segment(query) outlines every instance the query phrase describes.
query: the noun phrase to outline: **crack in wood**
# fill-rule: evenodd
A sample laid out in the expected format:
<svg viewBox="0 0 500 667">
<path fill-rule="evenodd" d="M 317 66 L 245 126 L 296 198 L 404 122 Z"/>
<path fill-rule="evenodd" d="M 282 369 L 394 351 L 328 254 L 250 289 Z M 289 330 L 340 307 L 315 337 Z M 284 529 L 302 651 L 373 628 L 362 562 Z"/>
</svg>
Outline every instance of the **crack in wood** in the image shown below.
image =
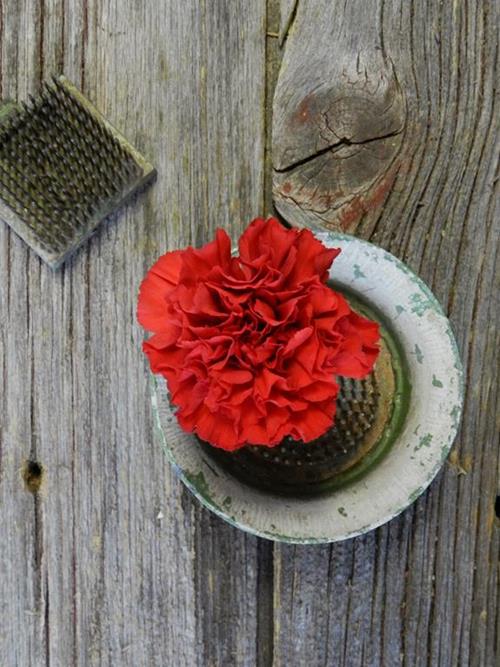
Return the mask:
<svg viewBox="0 0 500 667">
<path fill-rule="evenodd" d="M 312 0 L 295 15 L 294 30 L 287 40 L 273 104 L 273 190 L 275 206 L 287 222 L 312 227 L 323 226 L 353 232 L 363 217 L 380 206 L 389 194 L 394 176 L 406 125 L 406 105 L 404 92 L 400 85 L 393 60 L 381 45 L 383 41 L 379 26 L 381 11 L 377 2 L 359 12 L 353 4 L 328 3 L 323 0 Z"/>
<path fill-rule="evenodd" d="M 400 135 L 403 131 L 403 129 L 399 129 L 386 134 L 355 141 L 344 137 L 333 143 L 317 151 L 311 155 L 298 161 L 281 168 L 274 168 L 275 173 L 282 173 L 289 172 L 296 168 L 304 165 L 326 154 L 338 152 L 343 146 L 363 146 L 372 142 L 379 141 Z"/>
<path fill-rule="evenodd" d="M 276 39 L 270 38 L 269 34 L 277 34 L 280 18 L 280 0 L 266 0 L 266 11 L 265 28 L 266 32 L 265 49 L 265 71 L 264 100 L 263 104 L 264 110 L 264 136 L 265 140 L 264 163 L 263 208 L 262 215 L 266 216 L 274 212 L 272 189 L 272 174 L 273 170 L 272 157 L 272 103 L 281 61 L 281 53 Z"/>
<path fill-rule="evenodd" d="M 299 0 L 281 0 L 280 16 L 279 44 L 282 49 L 284 47 L 289 34 L 292 29 L 298 10 Z"/>
</svg>

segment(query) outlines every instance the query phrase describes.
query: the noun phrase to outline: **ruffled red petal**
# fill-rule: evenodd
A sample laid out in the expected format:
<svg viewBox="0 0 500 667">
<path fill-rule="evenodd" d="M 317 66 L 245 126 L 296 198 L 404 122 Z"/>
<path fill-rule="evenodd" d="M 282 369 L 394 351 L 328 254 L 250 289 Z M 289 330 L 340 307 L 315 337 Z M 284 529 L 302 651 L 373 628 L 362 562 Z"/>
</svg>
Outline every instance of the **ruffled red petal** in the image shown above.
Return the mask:
<svg viewBox="0 0 500 667">
<path fill-rule="evenodd" d="M 333 425 L 338 387 L 335 375 L 362 377 L 370 372 L 378 354 L 379 325 L 354 313 L 345 299 L 325 285 L 330 265 L 340 250 L 327 248 L 307 230 L 286 229 L 276 220 L 258 218 L 251 223 L 240 239 L 238 258 L 231 257 L 230 240 L 225 232 L 218 230 L 215 239 L 201 248 L 167 253 L 150 270 L 139 289 L 138 322 L 155 334 L 143 344 L 153 372 L 163 374 L 167 381 L 172 402 L 177 406 L 178 421 L 183 428 L 216 446 L 231 451 L 248 444 L 275 446 L 286 436 L 307 441 L 317 438 Z"/>
<path fill-rule="evenodd" d="M 169 252 L 162 256 L 158 260 L 151 268 L 140 286 L 137 311 L 137 320 L 147 331 L 160 332 L 168 330 L 170 326 L 166 303 L 166 299 L 170 293 L 178 284 L 184 251 L 178 250 Z"/>
</svg>

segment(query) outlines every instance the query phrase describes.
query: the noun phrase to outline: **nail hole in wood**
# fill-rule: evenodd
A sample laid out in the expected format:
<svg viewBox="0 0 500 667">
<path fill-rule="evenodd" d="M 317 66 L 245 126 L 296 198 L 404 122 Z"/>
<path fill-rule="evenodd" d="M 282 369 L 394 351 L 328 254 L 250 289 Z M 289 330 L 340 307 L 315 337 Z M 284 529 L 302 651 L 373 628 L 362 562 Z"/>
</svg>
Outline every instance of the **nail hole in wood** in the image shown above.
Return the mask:
<svg viewBox="0 0 500 667">
<path fill-rule="evenodd" d="M 42 465 L 36 461 L 32 460 L 28 460 L 24 462 L 21 473 L 27 490 L 34 494 L 38 492 L 43 478 L 44 469 Z"/>
<path fill-rule="evenodd" d="M 495 511 L 496 517 L 500 519 L 500 494 L 496 496 L 495 505 Z"/>
</svg>

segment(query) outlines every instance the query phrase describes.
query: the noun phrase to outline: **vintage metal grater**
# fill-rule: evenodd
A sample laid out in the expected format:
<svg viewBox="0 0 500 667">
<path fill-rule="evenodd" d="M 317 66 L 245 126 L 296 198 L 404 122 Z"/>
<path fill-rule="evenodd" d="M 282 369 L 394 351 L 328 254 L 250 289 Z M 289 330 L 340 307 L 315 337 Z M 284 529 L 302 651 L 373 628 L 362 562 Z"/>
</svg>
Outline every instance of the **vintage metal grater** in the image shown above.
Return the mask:
<svg viewBox="0 0 500 667">
<path fill-rule="evenodd" d="M 78 246 L 92 234 L 101 221 L 154 178 L 156 171 L 63 75 L 43 84 L 40 94 L 26 103 L 5 102 L 0 108 L 0 217 L 45 261 L 54 269 L 60 266 Z"/>
</svg>

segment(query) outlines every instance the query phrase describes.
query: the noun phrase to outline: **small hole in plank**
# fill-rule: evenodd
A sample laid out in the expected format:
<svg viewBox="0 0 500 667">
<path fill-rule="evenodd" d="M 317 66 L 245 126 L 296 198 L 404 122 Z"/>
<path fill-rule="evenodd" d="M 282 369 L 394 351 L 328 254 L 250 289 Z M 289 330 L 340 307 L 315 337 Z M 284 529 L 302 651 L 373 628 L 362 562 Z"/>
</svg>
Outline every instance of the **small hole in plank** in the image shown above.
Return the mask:
<svg viewBox="0 0 500 667">
<path fill-rule="evenodd" d="M 32 460 L 28 460 L 24 462 L 21 473 L 27 490 L 34 494 L 38 492 L 43 478 L 44 469 L 42 465 L 36 461 Z"/>
<path fill-rule="evenodd" d="M 498 495 L 496 496 L 495 505 L 495 511 L 496 517 L 500 519 L 500 495 Z"/>
</svg>

